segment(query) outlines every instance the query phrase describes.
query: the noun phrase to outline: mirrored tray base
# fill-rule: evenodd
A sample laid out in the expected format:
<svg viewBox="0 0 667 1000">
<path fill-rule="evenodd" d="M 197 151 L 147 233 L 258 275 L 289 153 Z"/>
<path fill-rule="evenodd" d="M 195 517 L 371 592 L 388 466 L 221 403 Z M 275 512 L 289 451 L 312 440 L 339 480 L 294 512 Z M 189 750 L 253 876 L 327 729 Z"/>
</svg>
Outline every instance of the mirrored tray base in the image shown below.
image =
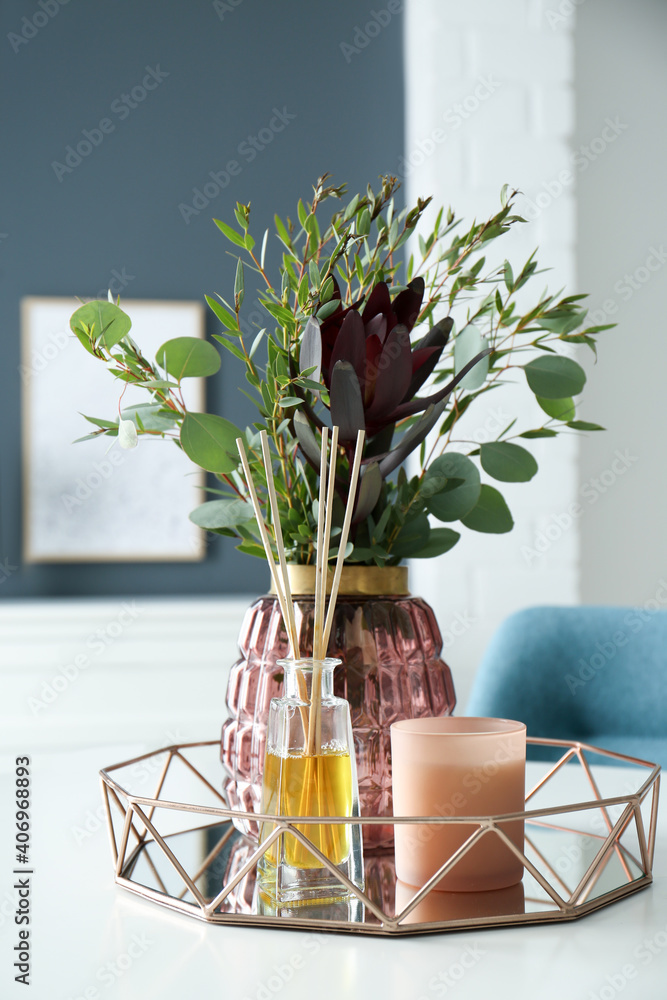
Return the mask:
<svg viewBox="0 0 667 1000">
<path fill-rule="evenodd" d="M 419 889 L 396 880 L 393 852 L 366 854 L 364 892 L 350 884 L 341 887 L 341 899 L 280 904 L 263 897 L 256 884 L 256 863 L 267 848 L 245 834 L 247 815 L 227 808 L 221 792 L 222 778 L 218 741 L 174 745 L 101 770 L 103 799 L 107 815 L 116 882 L 130 891 L 166 907 L 212 923 L 310 929 L 379 935 L 400 935 L 575 919 L 648 886 L 652 879 L 660 767 L 576 742 L 528 739 L 533 753 L 551 754 L 552 760 L 528 763 L 525 812 L 498 817 L 339 818 L 339 822 L 368 824 L 411 823 L 426 831 L 431 824 L 472 822 L 486 836 L 501 836 L 500 820 L 525 819 L 524 852 L 508 844 L 524 865 L 523 881 L 511 888 L 485 892 L 444 892 L 433 887 L 457 862 L 450 858 L 429 883 Z M 291 831 L 308 846 L 293 817 L 270 817 L 280 830 Z"/>
</svg>

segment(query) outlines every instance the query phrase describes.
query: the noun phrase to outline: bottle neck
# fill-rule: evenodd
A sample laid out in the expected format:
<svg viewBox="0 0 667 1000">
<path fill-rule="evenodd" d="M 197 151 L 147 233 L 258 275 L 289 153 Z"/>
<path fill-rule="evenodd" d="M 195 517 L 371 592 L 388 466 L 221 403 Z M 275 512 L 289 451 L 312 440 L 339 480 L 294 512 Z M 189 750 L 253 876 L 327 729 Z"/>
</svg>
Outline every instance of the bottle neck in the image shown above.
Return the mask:
<svg viewBox="0 0 667 1000">
<path fill-rule="evenodd" d="M 278 661 L 278 665 L 284 668 L 284 693 L 286 697 L 309 703 L 312 701 L 313 690 L 319 688 L 321 698 L 333 698 L 333 675 L 335 667 L 340 664 L 340 660 L 332 658 L 321 660 L 310 658 L 288 659 Z"/>
</svg>

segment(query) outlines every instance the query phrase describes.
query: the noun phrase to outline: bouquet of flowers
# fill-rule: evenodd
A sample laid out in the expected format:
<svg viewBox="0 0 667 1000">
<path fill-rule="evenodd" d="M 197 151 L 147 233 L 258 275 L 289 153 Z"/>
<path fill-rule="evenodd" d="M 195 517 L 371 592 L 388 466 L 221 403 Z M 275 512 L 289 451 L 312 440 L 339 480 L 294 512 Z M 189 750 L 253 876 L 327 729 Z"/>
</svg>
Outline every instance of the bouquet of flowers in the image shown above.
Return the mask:
<svg viewBox="0 0 667 1000">
<path fill-rule="evenodd" d="M 436 556 L 452 548 L 460 538 L 456 522 L 480 532 L 505 533 L 514 526 L 510 510 L 495 483 L 529 481 L 538 470 L 528 442 L 564 431 L 601 431 L 599 425 L 576 419 L 575 401 L 586 381 L 584 370 L 569 354 L 569 344 L 583 344 L 596 351 L 596 336 L 608 326 L 586 326 L 585 296 L 543 293 L 530 299 L 528 286 L 540 272 L 534 252 L 521 267 L 487 262 L 489 249 L 523 219 L 513 211 L 517 192 L 502 188 L 500 210 L 486 221 L 464 228 L 451 210 L 440 209 L 428 231 L 423 218 L 431 198 L 397 211 L 397 179 L 383 176 L 380 186 L 346 200 L 346 185 L 334 186 L 326 174 L 315 183 L 311 202 L 298 201 L 295 220 L 274 218 L 282 258 L 274 276 L 266 265 L 269 229 L 258 246 L 251 232 L 251 207 L 237 202 L 234 225 L 214 220 L 237 257 L 234 287 L 230 296 L 206 296 L 221 327 L 213 339 L 236 359 L 245 376 L 245 392 L 257 406 L 258 420 L 243 430 L 219 414 L 191 412 L 181 393 L 182 379 L 213 376 L 222 364 L 218 347 L 206 340 L 184 337 L 168 340 L 150 361 L 130 336 L 131 320 L 116 301 L 93 301 L 81 306 L 71 317 L 71 328 L 86 350 L 106 365 L 114 378 L 146 390 L 147 402 L 121 409 L 116 420 L 86 417 L 95 427 L 86 437 L 117 436 L 122 447 L 133 447 L 145 434 L 172 439 L 194 463 L 214 476 L 210 499 L 192 512 L 191 519 L 203 529 L 236 538 L 241 551 L 264 558 L 256 520 L 239 463 L 235 439 L 242 437 L 267 520 L 271 520 L 259 433 L 265 429 L 269 437 L 281 528 L 288 561 L 300 564 L 315 563 L 322 429 L 336 424 L 340 430 L 329 558 L 335 559 L 348 494 L 357 432 L 365 431 L 365 444 L 344 560 L 350 564 L 392 566 L 404 559 Z M 545 415 L 539 427 L 517 428 L 514 419 L 490 443 L 457 439 L 458 423 L 477 400 L 519 373 Z M 267 324 L 248 335 L 242 313 L 249 279 L 256 286 Z"/>
</svg>

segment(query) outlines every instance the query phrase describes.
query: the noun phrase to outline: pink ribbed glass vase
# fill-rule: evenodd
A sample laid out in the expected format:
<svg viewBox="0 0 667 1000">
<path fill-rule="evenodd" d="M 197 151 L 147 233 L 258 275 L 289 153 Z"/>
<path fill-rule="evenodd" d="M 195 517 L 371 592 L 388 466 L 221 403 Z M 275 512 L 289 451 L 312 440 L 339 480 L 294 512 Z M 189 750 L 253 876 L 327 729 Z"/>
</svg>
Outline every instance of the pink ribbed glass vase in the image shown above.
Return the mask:
<svg viewBox="0 0 667 1000">
<path fill-rule="evenodd" d="M 335 675 L 335 694 L 349 701 L 357 761 L 361 815 L 380 816 L 392 814 L 390 746 L 390 725 L 405 718 L 450 715 L 456 703 L 450 669 L 440 657 L 442 639 L 432 610 L 423 600 L 408 595 L 406 568 L 345 567 L 327 655 L 343 660 Z M 283 694 L 283 672 L 276 662 L 288 654 L 287 638 L 276 597 L 269 595 L 258 598 L 246 612 L 239 638 L 241 656 L 231 669 L 227 694 L 228 717 L 222 726 L 221 759 L 226 771 L 224 786 L 230 807 L 258 813 L 260 805 L 266 733 L 270 700 Z M 314 568 L 290 566 L 290 575 L 302 656 L 312 652 Z M 379 849 L 392 847 L 393 827 L 375 824 L 364 829 L 364 848 Z M 257 836 L 258 824 L 250 820 L 246 831 Z"/>
</svg>

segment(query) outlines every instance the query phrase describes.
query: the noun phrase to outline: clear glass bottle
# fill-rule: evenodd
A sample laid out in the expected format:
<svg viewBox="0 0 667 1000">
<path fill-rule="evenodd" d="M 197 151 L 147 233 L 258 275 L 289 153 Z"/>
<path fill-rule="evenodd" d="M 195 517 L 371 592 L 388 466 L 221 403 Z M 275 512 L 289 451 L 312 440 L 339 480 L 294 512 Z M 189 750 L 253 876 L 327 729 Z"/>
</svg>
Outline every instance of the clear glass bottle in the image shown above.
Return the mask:
<svg viewBox="0 0 667 1000">
<path fill-rule="evenodd" d="M 341 660 L 302 658 L 277 661 L 284 671 L 284 696 L 271 701 L 268 723 L 261 810 L 263 814 L 287 817 L 354 817 L 359 815 L 357 771 L 348 701 L 333 695 L 333 671 Z M 282 833 L 258 862 L 258 883 L 261 894 L 280 903 L 305 901 L 343 899 L 350 893 L 333 872 L 291 833 Z M 356 885 L 363 888 L 363 861 L 361 828 L 359 824 L 299 824 L 295 827 L 340 871 Z M 265 840 L 276 827 L 266 820 L 260 829 L 260 841 Z M 313 690 L 321 696 L 313 698 Z"/>
</svg>

